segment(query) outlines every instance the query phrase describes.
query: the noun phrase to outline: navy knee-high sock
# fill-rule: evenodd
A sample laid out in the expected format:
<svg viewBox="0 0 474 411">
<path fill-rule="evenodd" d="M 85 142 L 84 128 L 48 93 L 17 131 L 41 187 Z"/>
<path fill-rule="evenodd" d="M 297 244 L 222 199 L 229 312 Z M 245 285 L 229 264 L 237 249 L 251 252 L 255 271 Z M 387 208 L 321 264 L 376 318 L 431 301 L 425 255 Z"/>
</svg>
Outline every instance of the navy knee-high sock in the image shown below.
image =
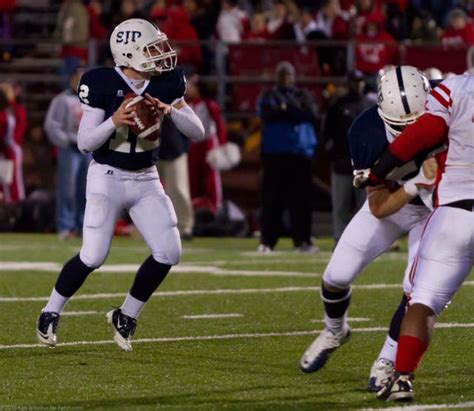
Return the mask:
<svg viewBox="0 0 474 411">
<path fill-rule="evenodd" d="M 132 297 L 144 302 L 148 301 L 151 296 L 165 278 L 172 266 L 167 264 L 161 263 L 157 261 L 150 255 L 145 261 L 138 270 L 132 286 L 129 292 Z"/>
<path fill-rule="evenodd" d="M 389 335 L 394 341 L 398 341 L 399 336 L 401 327 L 401 324 L 407 308 L 408 300 L 407 296 L 404 294 L 401 300 L 399 305 L 393 315 L 390 324 L 389 331 Z"/>
<path fill-rule="evenodd" d="M 61 295 L 69 298 L 77 292 L 88 276 L 95 268 L 87 267 L 81 260 L 78 254 L 69 260 L 63 267 L 56 282 L 55 287 L 56 291 Z"/>
</svg>

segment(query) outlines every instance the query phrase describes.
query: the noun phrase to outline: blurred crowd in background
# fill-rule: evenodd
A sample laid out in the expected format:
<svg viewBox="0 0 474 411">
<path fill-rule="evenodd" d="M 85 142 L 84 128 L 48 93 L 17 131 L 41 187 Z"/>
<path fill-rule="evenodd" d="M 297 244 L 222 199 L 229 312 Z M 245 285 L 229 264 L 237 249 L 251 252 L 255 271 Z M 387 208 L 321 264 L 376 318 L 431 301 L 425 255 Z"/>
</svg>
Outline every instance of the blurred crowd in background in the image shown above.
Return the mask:
<svg viewBox="0 0 474 411">
<path fill-rule="evenodd" d="M 43 107 L 45 113 L 53 97 L 63 90 L 72 96 L 71 75 L 93 64 L 112 64 L 107 38 L 116 25 L 129 18 L 144 18 L 153 22 L 168 35 L 178 54 L 178 61 L 191 81 L 187 97 L 205 122 L 210 140 L 200 147 L 191 147 L 189 159 L 192 201 L 195 210 L 207 211 L 196 216 L 197 234 L 232 234 L 222 228 L 230 220 L 240 221 L 232 229 L 241 236 L 260 230 L 260 207 L 265 198 L 247 202 L 248 196 L 239 207 L 225 201 L 226 189 L 222 189 L 220 170 L 210 166 L 206 156 L 214 148 L 225 145 L 228 140 L 237 142 L 245 153 L 237 183 L 228 177 L 229 186 L 253 186 L 248 175 L 256 175 L 258 191 L 262 189 L 262 166 L 273 167 L 261 142 L 269 137 L 260 131 L 267 118 L 257 109 L 256 98 L 245 106 L 253 116 L 237 123 L 221 114 L 215 87 L 202 79 L 220 72 L 233 74 L 234 66 L 229 62 L 227 44 L 276 44 L 289 40 L 300 46 L 310 45 L 316 52 L 318 67 L 308 73 L 323 77 L 338 76 L 345 80 L 341 83 L 302 87 L 315 98 L 310 122 L 314 132 L 314 146 L 305 157 L 313 160 L 308 168 L 312 174 L 312 196 L 305 201 L 314 209 L 330 210 L 333 199 L 333 234 L 336 242 L 350 216 L 364 198 L 350 192 L 350 162 L 344 136 L 353 118 L 341 119 L 340 106 L 357 103 L 355 115 L 370 104 L 375 104 L 376 79 L 387 66 L 397 61 L 401 44 L 437 45 L 444 50 L 466 49 L 474 44 L 474 0 L 103 0 L 5 0 L 0 3 L 0 59 L 4 67 L 25 55 L 31 58 L 16 41 L 47 37 L 57 42 L 56 57 L 61 59 L 58 73 L 63 80 Z M 45 118 L 28 121 L 28 113 L 21 103 L 31 97 L 22 93 L 21 83 L 4 82 L 0 87 L 0 157 L 13 159 L 12 180 L 8 189 L 4 181 L 0 203 L 22 202 L 23 209 L 0 209 L 0 229 L 33 229 L 39 231 L 62 231 L 51 205 L 66 199 L 66 193 L 53 192 L 63 172 L 59 172 L 57 181 L 53 178 L 55 170 L 65 170 L 60 158 L 67 147 L 56 138 Z M 36 9 L 54 11 L 54 24 L 50 29 L 16 17 L 20 11 L 32 12 Z M 226 100 L 239 100 L 233 97 L 247 93 L 245 86 L 224 88 Z M 284 207 L 278 211 L 284 231 L 292 232 Z M 347 42 L 354 42 L 352 70 L 348 72 Z M 258 94 L 275 86 L 275 73 L 271 72 L 268 83 L 262 84 Z M 312 248 L 312 241 L 306 237 L 298 243 Z M 66 231 L 79 231 L 81 218 L 76 216 L 74 229 Z M 30 220 L 18 217 L 31 207 Z M 293 61 L 297 78 L 303 68 Z M 347 186 L 339 191 L 329 181 L 338 181 L 337 187 Z M 16 220 L 23 223 L 12 225 L 3 222 Z M 434 71 L 432 76 L 440 78 L 442 73 Z M 253 60 L 244 54 L 240 61 Z M 42 216 L 33 221 L 34 212 Z M 22 170 L 26 170 L 23 184 Z M 45 204 L 37 210 L 37 204 Z"/>
<path fill-rule="evenodd" d="M 295 40 L 301 43 L 313 40 L 342 40 L 371 41 L 381 43 L 385 46 L 377 49 L 364 47 L 357 48 L 357 68 L 366 73 L 374 73 L 390 60 L 390 54 L 396 52 L 396 48 L 390 46 L 402 41 L 440 43 L 447 47 L 461 47 L 474 44 L 474 28 L 472 21 L 474 14 L 474 0 L 212 0 L 65 0 L 61 2 L 54 0 L 5 0 L 2 11 L 1 38 L 15 37 L 14 5 L 26 5 L 30 8 L 47 3 L 59 6 L 55 37 L 63 43 L 61 56 L 88 61 L 88 40 L 107 40 L 112 29 L 120 22 L 130 18 L 144 18 L 154 22 L 164 31 L 173 42 L 209 41 L 215 39 L 231 43 L 237 43 L 249 41 Z M 178 56 L 180 64 L 202 74 L 212 72 L 214 51 L 210 45 L 189 44 L 178 47 Z M 322 68 L 327 72 L 331 70 L 331 66 L 327 64 Z M 379 54 L 379 59 L 374 59 L 374 53 Z M 324 54 L 321 59 L 326 63 Z"/>
</svg>

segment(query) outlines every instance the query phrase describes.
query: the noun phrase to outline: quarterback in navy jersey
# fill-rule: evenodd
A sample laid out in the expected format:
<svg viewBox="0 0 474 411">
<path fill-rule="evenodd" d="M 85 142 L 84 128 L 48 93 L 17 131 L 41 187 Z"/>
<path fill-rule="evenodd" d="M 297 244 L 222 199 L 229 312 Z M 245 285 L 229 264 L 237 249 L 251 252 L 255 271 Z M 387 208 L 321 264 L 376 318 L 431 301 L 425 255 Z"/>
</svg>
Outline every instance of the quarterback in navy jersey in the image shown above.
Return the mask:
<svg viewBox="0 0 474 411">
<path fill-rule="evenodd" d="M 351 296 L 351 285 L 366 266 L 390 247 L 394 241 L 408 233 L 408 262 L 403 283 L 404 295 L 392 318 L 389 331 L 384 345 L 370 372 L 368 390 L 377 391 L 385 380 L 392 376 L 399 332 L 412 284 L 410 275 L 424 223 L 430 212 L 430 195 L 436 172 L 436 162 L 423 155 L 396 171 L 390 177 L 394 186 L 380 186 L 369 189 L 367 201 L 345 229 L 324 272 L 321 290 L 325 313 L 325 328 L 304 353 L 300 365 L 304 372 L 317 371 L 325 364 L 331 353 L 348 340 L 351 331 L 346 318 Z M 378 105 L 363 112 L 352 124 L 348 137 L 356 184 L 360 176 L 368 173 L 368 169 L 373 166 L 389 143 L 399 135 L 405 126 L 416 121 L 425 111 L 425 102 L 430 91 L 430 84 L 424 75 L 413 66 L 399 66 L 385 73 L 380 80 Z"/>
<path fill-rule="evenodd" d="M 54 346 L 57 340 L 56 331 L 60 315 L 68 301 L 81 286 L 91 272 L 102 265 L 108 255 L 116 221 L 122 210 L 127 210 L 135 225 L 146 241 L 151 253 L 138 270 L 133 283 L 121 307 L 107 313 L 107 319 L 112 328 L 114 341 L 125 351 L 132 351 L 131 339 L 136 327 L 136 319 L 148 300 L 173 266 L 178 263 L 181 255 L 181 246 L 175 211 L 161 184 L 155 164 L 161 140 L 155 135 L 150 140 L 133 134 L 130 127 L 134 125 L 135 108 L 126 97 L 129 92 L 143 96 L 148 107 L 163 118 L 160 131 L 164 135 L 172 126 L 190 139 L 198 141 L 204 139 L 204 129 L 202 123 L 183 98 L 187 85 L 182 71 L 176 68 L 176 53 L 171 46 L 166 35 L 150 22 L 140 19 L 129 19 L 119 24 L 111 34 L 110 46 L 116 67 L 112 68 L 103 67 L 92 69 L 83 75 L 78 88 L 78 95 L 84 110 L 78 133 L 78 148 L 85 153 L 91 151 L 93 158 L 88 171 L 86 195 L 87 201 L 83 229 L 83 242 L 80 252 L 65 264 L 55 284 L 48 302 L 41 312 L 37 326 L 37 338 L 43 345 Z"/>
<path fill-rule="evenodd" d="M 86 72 L 82 77 L 78 89 L 78 94 L 81 101 L 85 106 L 85 110 L 99 109 L 104 111 L 104 118 L 111 118 L 123 102 L 125 95 L 131 92 L 138 94 L 147 93 L 166 104 L 170 104 L 183 98 L 186 88 L 186 81 L 182 70 L 177 68 L 171 71 L 164 72 L 159 75 L 151 76 L 142 89 L 138 89 L 135 84 L 125 75 L 120 67 L 100 67 Z M 93 151 L 93 157 L 96 162 L 128 170 L 137 170 L 149 167 L 156 163 L 159 147 L 159 139 L 155 143 L 145 139 L 138 139 L 129 129 L 127 134 L 122 128 L 114 129 L 109 138 L 98 148 Z M 162 133 L 166 133 L 170 124 L 164 123 Z"/>
</svg>

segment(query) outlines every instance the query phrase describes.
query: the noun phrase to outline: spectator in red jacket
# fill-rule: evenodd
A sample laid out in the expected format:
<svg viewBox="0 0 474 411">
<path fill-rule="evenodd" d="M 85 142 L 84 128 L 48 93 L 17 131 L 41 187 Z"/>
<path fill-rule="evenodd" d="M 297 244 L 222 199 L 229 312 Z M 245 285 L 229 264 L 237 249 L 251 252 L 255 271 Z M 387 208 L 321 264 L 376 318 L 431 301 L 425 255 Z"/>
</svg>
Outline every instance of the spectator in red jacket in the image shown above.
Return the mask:
<svg viewBox="0 0 474 411">
<path fill-rule="evenodd" d="M 271 37 L 269 32 L 267 28 L 265 14 L 257 12 L 251 17 L 250 24 L 250 28 L 249 32 L 246 37 L 246 40 L 266 40 Z"/>
<path fill-rule="evenodd" d="M 194 210 L 201 209 L 205 209 L 215 214 L 222 204 L 222 186 L 219 171 L 212 167 L 207 158 L 209 152 L 218 147 L 222 147 L 227 141 L 227 133 L 225 124 L 219 108 L 215 101 L 202 95 L 201 90 L 203 86 L 199 84 L 197 76 L 194 76 L 189 80 L 186 95 L 187 101 L 202 121 L 206 132 L 206 140 L 199 142 L 193 142 L 188 153 L 188 167 L 192 202 Z"/>
<path fill-rule="evenodd" d="M 367 15 L 366 24 L 361 34 L 356 37 L 356 68 L 369 75 L 376 75 L 379 70 L 386 65 L 392 62 L 396 52 L 395 41 L 393 37 L 384 30 L 383 25 L 383 16 L 377 13 Z"/>
<path fill-rule="evenodd" d="M 26 115 L 23 106 L 17 102 L 15 90 L 14 86 L 8 83 L 2 83 L 0 86 L 0 92 L 2 96 L 0 104 L 0 157 L 11 161 L 13 166 L 13 180 L 7 184 L 3 183 L 0 187 L 0 191 L 2 191 L 2 197 L 4 201 L 14 203 L 23 200 L 25 195 L 23 176 L 23 152 L 21 146 L 26 129 Z"/>
<path fill-rule="evenodd" d="M 449 26 L 441 37 L 442 45 L 447 48 L 459 48 L 468 47 L 474 44 L 474 25 L 468 21 L 468 17 L 465 11 L 459 8 L 456 8 L 450 12 L 448 19 L 449 23 Z"/>
<path fill-rule="evenodd" d="M 178 62 L 180 66 L 187 66 L 191 72 L 195 72 L 201 64 L 201 49 L 198 43 L 198 37 L 195 29 L 190 23 L 187 13 L 182 7 L 176 6 L 171 6 L 166 11 L 166 17 L 163 23 L 160 27 L 173 42 L 173 46 L 177 52 L 178 58 Z M 179 45 L 178 41 L 191 42 L 196 42 L 196 44 L 184 45 Z"/>
<path fill-rule="evenodd" d="M 376 0 L 359 0 L 356 2 L 357 14 L 355 21 L 355 32 L 357 35 L 361 34 L 367 22 L 367 16 L 368 16 L 376 11 Z"/>
<path fill-rule="evenodd" d="M 89 28 L 90 38 L 97 39 L 105 39 L 108 37 L 109 31 L 103 24 L 101 20 L 101 17 L 103 10 L 102 2 L 97 0 L 91 0 L 87 7 L 87 11 L 89 15 L 89 22 L 90 26 Z"/>
<path fill-rule="evenodd" d="M 88 58 L 91 59 L 87 62 L 91 65 L 96 65 L 101 55 L 105 54 L 104 46 L 97 40 L 107 40 L 109 33 L 109 29 L 104 25 L 102 20 L 103 12 L 103 6 L 101 1 L 97 0 L 91 0 L 89 4 L 86 7 L 89 18 L 89 51 Z"/>
<path fill-rule="evenodd" d="M 278 0 L 272 10 L 272 14 L 267 24 L 267 29 L 270 34 L 271 38 L 277 40 L 291 40 L 295 39 L 295 35 L 293 27 L 293 24 L 290 20 L 288 7 L 286 3 L 281 0 Z"/>
</svg>

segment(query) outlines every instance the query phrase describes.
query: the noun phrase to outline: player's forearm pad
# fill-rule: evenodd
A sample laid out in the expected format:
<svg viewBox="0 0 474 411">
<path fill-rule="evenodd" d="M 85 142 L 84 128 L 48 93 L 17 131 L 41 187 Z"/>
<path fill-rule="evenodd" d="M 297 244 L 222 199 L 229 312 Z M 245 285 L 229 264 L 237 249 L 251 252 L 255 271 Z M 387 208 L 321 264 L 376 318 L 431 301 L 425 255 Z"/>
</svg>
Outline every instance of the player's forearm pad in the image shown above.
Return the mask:
<svg viewBox="0 0 474 411">
<path fill-rule="evenodd" d="M 177 109 L 171 106 L 171 118 L 178 130 L 191 140 L 195 141 L 199 141 L 204 140 L 205 136 L 205 131 L 202 123 L 198 116 L 194 112 L 190 107 L 187 105 L 179 109 Z"/>
<path fill-rule="evenodd" d="M 371 178 L 375 177 L 379 179 L 384 179 L 395 167 L 400 165 L 402 162 L 392 154 L 389 148 L 386 148 L 382 154 L 379 159 L 371 169 Z"/>
</svg>

